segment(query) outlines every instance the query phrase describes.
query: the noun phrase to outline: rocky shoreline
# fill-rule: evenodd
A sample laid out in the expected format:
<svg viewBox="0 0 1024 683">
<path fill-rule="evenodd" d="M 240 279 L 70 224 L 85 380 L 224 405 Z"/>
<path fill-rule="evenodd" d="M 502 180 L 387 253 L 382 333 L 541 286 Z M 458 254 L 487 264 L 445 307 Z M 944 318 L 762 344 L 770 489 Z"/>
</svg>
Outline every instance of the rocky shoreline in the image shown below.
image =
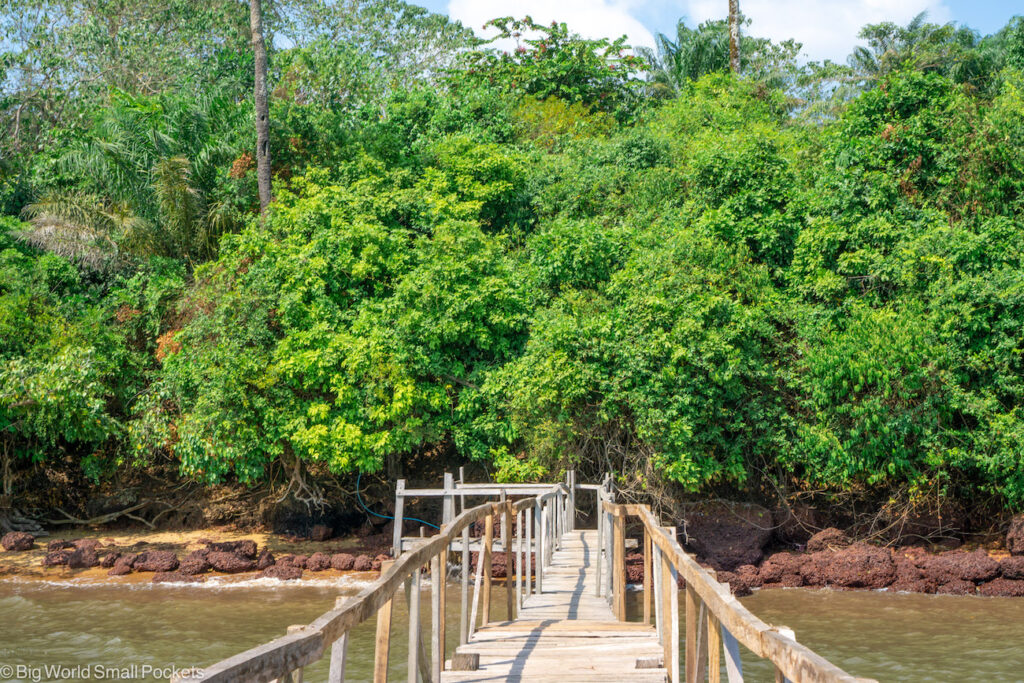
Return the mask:
<svg viewBox="0 0 1024 683">
<path fill-rule="evenodd" d="M 679 540 L 740 597 L 760 588 L 827 588 L 1006 597 L 1024 597 L 1024 516 L 1015 517 L 1003 543 L 994 548 L 929 549 L 920 545 L 887 547 L 854 541 L 836 527 L 821 530 L 793 549 L 773 549 L 774 535 L 748 516 L 730 511 L 730 515 L 691 516 Z M 15 531 L 0 538 L 0 574 L 49 578 L 54 576 L 125 577 L 156 582 L 200 582 L 217 575 L 295 580 L 309 573 L 333 575 L 349 572 L 376 572 L 391 555 L 387 533 L 365 534 L 352 539 L 329 541 L 330 534 L 316 534 L 310 539 L 268 536 L 260 538 L 229 538 L 218 541 L 199 535 L 176 542 L 88 537 L 51 540 L 42 548 L 30 534 Z M 627 581 L 638 584 L 643 581 L 643 554 L 633 552 L 626 557 Z M 492 577 L 506 578 L 510 564 L 503 552 L 493 554 Z M 21 561 L 10 563 L 12 557 L 23 557 Z"/>
<path fill-rule="evenodd" d="M 287 580 L 301 579 L 306 572 L 321 573 L 374 572 L 380 570 L 382 561 L 391 558 L 386 539 L 381 535 L 335 543 L 276 538 L 277 554 L 271 548 L 269 539 L 261 546 L 254 539 L 212 540 L 205 537 L 178 543 L 142 540 L 129 543 L 112 538 L 99 539 L 91 537 L 56 539 L 37 547 L 35 538 L 25 532 L 13 532 L 0 538 L 0 574 L 42 578 L 65 577 L 112 578 L 132 576 L 135 580 L 145 577 L 155 583 L 174 582 L 198 583 L 216 575 Z M 283 544 L 294 544 L 296 552 L 280 552 Z M 19 561 L 4 562 L 15 558 Z"/>
</svg>

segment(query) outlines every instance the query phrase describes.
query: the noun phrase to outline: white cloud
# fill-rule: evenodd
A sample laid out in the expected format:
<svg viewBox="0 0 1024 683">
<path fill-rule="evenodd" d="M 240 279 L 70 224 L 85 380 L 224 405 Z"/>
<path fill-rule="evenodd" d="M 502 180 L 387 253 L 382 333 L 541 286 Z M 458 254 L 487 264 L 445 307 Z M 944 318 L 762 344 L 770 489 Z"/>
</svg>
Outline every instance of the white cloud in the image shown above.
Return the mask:
<svg viewBox="0 0 1024 683">
<path fill-rule="evenodd" d="M 952 15 L 944 0 L 740 0 L 741 11 L 753 21 L 749 29 L 752 35 L 779 40 L 793 38 L 802 43 L 804 55 L 813 60 L 829 59 L 842 62 L 859 42 L 857 35 L 862 25 L 886 21 L 905 24 L 921 11 L 928 11 L 929 22 L 944 23 L 951 20 Z M 727 0 L 688 0 L 686 14 L 690 25 L 712 18 L 724 18 L 727 14 Z"/>
<path fill-rule="evenodd" d="M 633 46 L 654 46 L 653 35 L 630 11 L 635 2 L 617 0 L 524 0 L 449 0 L 448 9 L 449 16 L 472 28 L 480 35 L 488 34 L 482 28 L 485 22 L 496 17 L 509 16 L 521 18 L 529 14 L 537 23 L 565 22 L 571 30 L 587 38 L 617 38 L 625 33 Z"/>
</svg>

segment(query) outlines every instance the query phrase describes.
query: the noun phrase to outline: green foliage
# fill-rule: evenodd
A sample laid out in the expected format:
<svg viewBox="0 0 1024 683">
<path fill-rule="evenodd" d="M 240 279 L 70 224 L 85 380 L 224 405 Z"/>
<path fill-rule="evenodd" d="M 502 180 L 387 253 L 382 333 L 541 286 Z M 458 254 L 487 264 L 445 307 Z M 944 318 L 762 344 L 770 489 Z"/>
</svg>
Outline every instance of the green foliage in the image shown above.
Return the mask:
<svg viewBox="0 0 1024 683">
<path fill-rule="evenodd" d="M 512 52 L 489 49 L 474 50 L 465 55 L 460 69 L 454 73 L 451 80 L 456 87 L 477 87 L 481 84 L 493 85 L 501 89 L 545 99 L 554 97 L 621 116 L 627 116 L 636 106 L 640 81 L 636 76 L 643 66 L 643 61 L 630 54 L 625 35 L 613 41 L 607 39 L 589 40 L 572 33 L 564 23 L 553 22 L 550 26 L 538 24 L 529 17 L 519 20 L 508 16 L 489 21 L 487 26 L 498 30 L 493 40 L 516 40 L 517 46 Z"/>
<path fill-rule="evenodd" d="M 255 214 L 245 5 L 215 2 L 187 18 L 180 3 L 130 3 L 123 16 L 103 3 L 31 2 L 33 16 L 5 5 L 0 21 L 11 35 L 0 63 L 0 110 L 8 114 L 0 144 L 0 207 L 33 223 L 0 218 L 0 445 L 27 462 L 77 462 L 91 476 L 170 462 L 201 482 L 255 482 L 446 466 L 471 458 L 500 480 L 539 479 L 573 465 L 586 477 L 610 470 L 637 489 L 707 492 L 842 492 L 869 503 L 939 495 L 1024 509 L 1024 148 L 1023 30 L 1019 18 L 989 37 L 949 24 L 869 25 L 850 64 L 795 65 L 798 44 L 742 36 L 743 74 L 728 74 L 725 21 L 678 27 L 645 62 L 619 40 L 585 40 L 563 25 L 502 18 L 490 23 L 510 53 L 482 44 L 458 23 L 397 0 L 288 0 L 268 11 L 274 200 L 265 215 Z"/>
</svg>

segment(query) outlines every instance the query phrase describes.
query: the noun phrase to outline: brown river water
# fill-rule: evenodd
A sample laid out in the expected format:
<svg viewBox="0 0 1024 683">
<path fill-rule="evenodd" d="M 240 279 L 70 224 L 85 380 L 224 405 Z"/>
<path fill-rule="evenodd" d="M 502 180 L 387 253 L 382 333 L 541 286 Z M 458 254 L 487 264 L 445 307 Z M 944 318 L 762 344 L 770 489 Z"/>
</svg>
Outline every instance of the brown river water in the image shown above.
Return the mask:
<svg viewBox="0 0 1024 683">
<path fill-rule="evenodd" d="M 338 594 L 354 594 L 366 583 L 343 579 L 280 584 L 265 580 L 196 586 L 84 584 L 0 580 L 0 681 L 127 680 L 167 680 L 155 674 L 172 667 L 200 667 L 283 634 L 289 624 L 307 623 L 332 606 Z M 799 640 L 851 673 L 884 681 L 1024 681 L 1024 600 L 796 589 L 760 591 L 742 601 L 766 622 L 790 626 Z M 374 620 L 353 631 L 348 652 L 348 681 L 369 681 L 373 656 Z M 396 601 L 392 629 L 392 680 L 405 680 L 407 613 L 403 598 Z M 748 681 L 773 681 L 771 668 L 744 652 L 744 671 Z M 449 585 L 449 654 L 458 636 L 458 585 Z M 306 682 L 326 680 L 326 661 L 306 670 Z M 504 594 L 496 590 L 492 618 L 504 619 Z M 637 618 L 640 593 L 631 593 L 630 613 Z M 429 638 L 429 602 L 424 601 L 424 634 Z"/>
</svg>

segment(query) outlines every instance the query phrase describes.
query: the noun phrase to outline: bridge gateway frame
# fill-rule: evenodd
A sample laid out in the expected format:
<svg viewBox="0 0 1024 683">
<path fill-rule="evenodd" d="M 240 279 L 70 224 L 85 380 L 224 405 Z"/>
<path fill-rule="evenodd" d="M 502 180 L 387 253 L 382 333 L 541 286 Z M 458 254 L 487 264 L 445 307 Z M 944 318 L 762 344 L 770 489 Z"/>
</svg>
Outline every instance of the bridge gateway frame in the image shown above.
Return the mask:
<svg viewBox="0 0 1024 683">
<path fill-rule="evenodd" d="M 387 682 L 393 600 L 403 587 L 409 607 L 407 680 L 441 682 L 444 670 L 468 671 L 480 665 L 473 656 L 457 650 L 447 659 L 445 585 L 450 560 L 458 556 L 461 572 L 459 648 L 471 643 L 478 628 L 491 624 L 492 561 L 496 547 L 512 554 L 506 584 L 506 607 L 510 620 L 524 611 L 524 603 L 544 594 L 544 576 L 551 570 L 553 554 L 574 534 L 577 491 L 596 491 L 597 547 L 594 560 L 595 596 L 605 598 L 618 621 L 626 621 L 625 521 L 632 517 L 642 525 L 644 554 L 643 623 L 653 624 L 662 654 L 661 662 L 637 663 L 637 667 L 659 664 L 670 683 L 719 681 L 723 651 L 729 683 L 743 681 L 739 645 L 774 664 L 775 680 L 799 683 L 866 683 L 870 680 L 853 677 L 798 642 L 789 628 L 768 625 L 750 612 L 713 575 L 680 547 L 673 528 L 661 526 L 647 505 L 617 504 L 610 474 L 599 484 L 578 484 L 571 470 L 563 482 L 552 484 L 468 484 L 447 475 L 442 489 L 405 489 L 403 480 L 396 488 L 395 561 L 384 566 L 380 578 L 354 596 L 339 598 L 334 608 L 308 624 L 289 627 L 286 635 L 204 668 L 201 677 L 171 679 L 178 683 L 203 680 L 209 683 L 286 681 L 302 683 L 303 669 L 327 655 L 330 659 L 329 683 L 344 682 L 349 632 L 376 614 L 374 683 Z M 441 531 L 432 537 L 402 538 L 400 534 L 405 497 L 444 497 Z M 431 630 L 429 656 L 419 626 L 421 574 L 429 569 Z M 680 653 L 679 578 L 685 580 L 685 651 Z M 464 499 L 473 495 L 499 498 L 467 509 Z M 471 549 L 479 553 L 470 597 Z M 483 535 L 473 537 L 470 529 L 482 521 Z M 496 520 L 501 520 L 502 539 L 495 539 Z M 456 499 L 463 509 L 455 515 Z"/>
</svg>

